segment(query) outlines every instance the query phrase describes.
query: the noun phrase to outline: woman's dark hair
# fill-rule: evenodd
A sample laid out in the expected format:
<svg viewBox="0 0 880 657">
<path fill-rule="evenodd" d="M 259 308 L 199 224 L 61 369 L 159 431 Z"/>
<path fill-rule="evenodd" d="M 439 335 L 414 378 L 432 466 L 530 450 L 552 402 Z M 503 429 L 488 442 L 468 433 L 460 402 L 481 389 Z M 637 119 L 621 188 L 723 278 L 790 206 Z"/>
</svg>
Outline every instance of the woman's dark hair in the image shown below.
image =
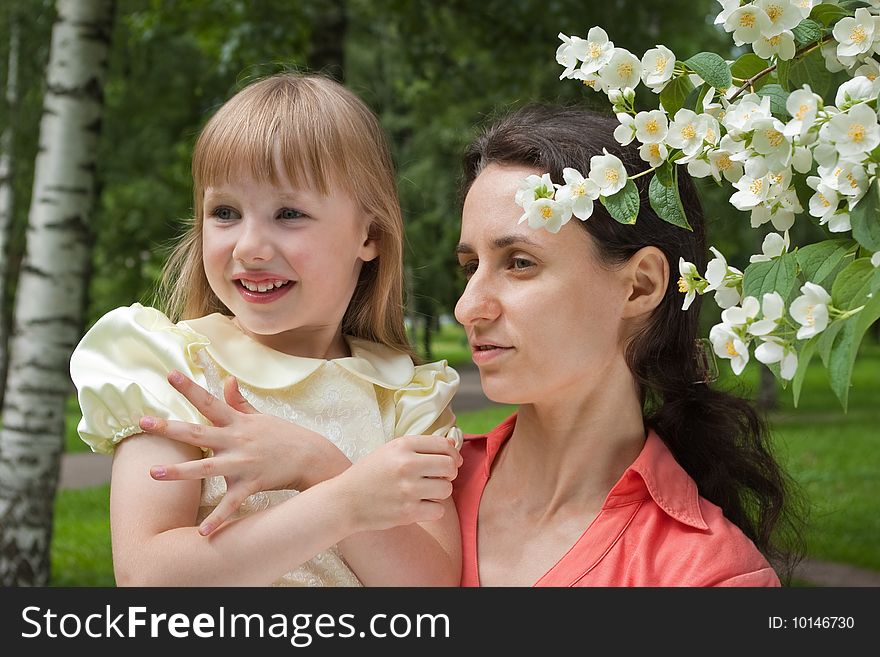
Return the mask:
<svg viewBox="0 0 880 657">
<path fill-rule="evenodd" d="M 696 298 L 688 311 L 681 311 L 682 295 L 677 288 L 677 276 L 672 274 L 664 297 L 648 321 L 627 344 L 625 356 L 640 389 L 646 426 L 652 427 L 668 446 L 678 462 L 696 482 L 701 495 L 712 502 L 756 544 L 786 584 L 803 553 L 802 529 L 804 510 L 797 488 L 773 457 L 767 425 L 749 400 L 709 387 L 699 356 L 703 349 L 697 346 L 700 297 Z M 649 168 L 634 146 L 621 146 L 612 136 L 618 120 L 579 107 L 527 106 L 500 120 L 475 139 L 465 154 L 461 200 L 481 171 L 491 163 L 530 166 L 539 174 L 548 172 L 554 182 L 563 182 L 563 169 L 569 166 L 585 173 L 593 156 L 602 154 L 603 148 L 621 159 L 630 175 Z M 659 219 L 646 200 L 650 174 L 635 180 L 642 200 L 636 225 L 624 225 L 613 219 L 597 201 L 588 221 L 573 221 L 589 232 L 600 258 L 609 266 L 620 265 L 645 246 L 656 246 L 666 255 L 672 273 L 677 271 L 680 256 L 705 271 L 706 249 L 702 210 L 692 180 L 679 167 L 679 192 L 692 232 Z"/>
</svg>

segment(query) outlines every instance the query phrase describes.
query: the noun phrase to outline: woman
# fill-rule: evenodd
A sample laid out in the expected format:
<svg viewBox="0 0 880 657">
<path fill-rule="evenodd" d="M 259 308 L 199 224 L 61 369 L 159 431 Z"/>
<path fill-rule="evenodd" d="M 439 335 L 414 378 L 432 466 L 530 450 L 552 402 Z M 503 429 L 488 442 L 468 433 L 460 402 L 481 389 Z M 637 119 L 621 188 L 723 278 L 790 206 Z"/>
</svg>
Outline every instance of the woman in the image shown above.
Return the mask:
<svg viewBox="0 0 880 657">
<path fill-rule="evenodd" d="M 789 578 L 798 550 L 785 551 L 784 538 L 798 539 L 798 509 L 793 506 L 787 478 L 772 455 L 765 426 L 749 402 L 710 388 L 697 343 L 698 303 L 685 313 L 669 266 L 681 257 L 703 270 L 706 252 L 701 211 L 691 181 L 682 174 L 679 189 L 693 232 L 662 222 L 643 199 L 636 225 L 619 225 L 598 204 L 589 220 L 568 222 L 558 233 L 535 230 L 517 221 L 522 213 L 514 199 L 522 179 L 547 172 L 561 182 L 563 167 L 587 170 L 591 158 L 606 149 L 621 158 L 631 174 L 646 167 L 633 147 L 620 147 L 612 137 L 615 121 L 578 108 L 534 107 L 515 112 L 486 131 L 466 152 L 461 242 L 456 249 L 468 282 L 455 313 L 465 327 L 486 395 L 494 401 L 519 404 L 518 412 L 485 436 L 470 436 L 462 449 L 464 460 L 454 487 L 462 530 L 463 586 L 777 586 Z M 277 461 L 278 450 L 231 439 L 235 431 L 218 427 L 217 434 L 231 436 L 216 462 L 165 467 L 166 478 L 197 478 L 208 468 L 253 488 L 272 482 L 290 480 L 303 466 Z M 297 434 L 278 420 L 253 415 L 239 400 L 227 399 L 241 411 L 234 423 L 238 435 L 247 435 L 249 423 L 267 446 Z M 209 402 L 202 391 L 189 384 L 180 389 L 198 406 Z M 168 425 L 165 435 L 192 442 L 185 425 Z M 647 175 L 636 180 L 645 200 Z M 275 458 L 259 458 L 263 448 Z"/>
</svg>

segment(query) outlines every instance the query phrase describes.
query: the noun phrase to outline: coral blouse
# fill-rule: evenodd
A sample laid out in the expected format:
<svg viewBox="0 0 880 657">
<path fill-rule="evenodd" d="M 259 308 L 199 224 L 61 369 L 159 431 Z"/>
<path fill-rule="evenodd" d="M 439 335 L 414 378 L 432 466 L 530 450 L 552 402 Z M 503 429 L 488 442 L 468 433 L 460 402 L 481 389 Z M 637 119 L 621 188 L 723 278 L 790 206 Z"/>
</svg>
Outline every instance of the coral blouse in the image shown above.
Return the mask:
<svg viewBox="0 0 880 657">
<path fill-rule="evenodd" d="M 608 494 L 600 512 L 577 541 L 534 585 L 552 587 L 575 586 L 630 586 L 634 587 L 699 586 L 779 587 L 780 582 L 775 572 L 750 539 L 735 525 L 724 517 L 720 508 L 700 496 L 695 482 L 676 461 L 666 445 L 653 431 L 649 431 L 645 446 Z M 480 586 L 477 557 L 478 519 L 481 496 L 490 477 L 493 462 L 502 445 L 512 435 L 516 420 L 515 413 L 486 435 L 467 436 L 461 451 L 464 461 L 455 481 L 454 495 L 461 525 L 462 545 L 462 586 Z"/>
</svg>

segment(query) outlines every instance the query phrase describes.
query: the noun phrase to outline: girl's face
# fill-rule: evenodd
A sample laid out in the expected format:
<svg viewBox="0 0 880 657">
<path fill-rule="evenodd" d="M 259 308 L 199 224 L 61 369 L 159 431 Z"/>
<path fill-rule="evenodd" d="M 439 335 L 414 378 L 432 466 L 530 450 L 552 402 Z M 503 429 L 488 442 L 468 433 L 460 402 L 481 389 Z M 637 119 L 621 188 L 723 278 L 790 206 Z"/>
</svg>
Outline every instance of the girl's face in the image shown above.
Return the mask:
<svg viewBox="0 0 880 657">
<path fill-rule="evenodd" d="M 332 188 L 326 197 L 310 187 L 293 187 L 287 180 L 275 185 L 250 178 L 205 189 L 203 227 L 203 261 L 208 282 L 216 295 L 234 315 L 240 328 L 258 341 L 279 351 L 307 357 L 328 358 L 345 355 L 340 326 L 356 285 L 363 262 L 378 257 L 377 244 L 368 236 L 369 222 L 350 197 Z"/>
<path fill-rule="evenodd" d="M 589 394 L 590 388 L 601 385 L 604 378 L 620 371 L 623 362 L 622 309 L 629 293 L 623 273 L 602 267 L 594 253 L 592 238 L 573 219 L 555 234 L 516 223 L 523 211 L 514 201 L 519 183 L 529 175 L 543 173 L 529 168 L 492 164 L 477 177 L 465 198 L 458 257 L 468 281 L 454 312 L 466 329 L 474 361 L 479 368 L 484 392 L 494 401 L 513 404 L 534 403 L 579 391 Z"/>
</svg>

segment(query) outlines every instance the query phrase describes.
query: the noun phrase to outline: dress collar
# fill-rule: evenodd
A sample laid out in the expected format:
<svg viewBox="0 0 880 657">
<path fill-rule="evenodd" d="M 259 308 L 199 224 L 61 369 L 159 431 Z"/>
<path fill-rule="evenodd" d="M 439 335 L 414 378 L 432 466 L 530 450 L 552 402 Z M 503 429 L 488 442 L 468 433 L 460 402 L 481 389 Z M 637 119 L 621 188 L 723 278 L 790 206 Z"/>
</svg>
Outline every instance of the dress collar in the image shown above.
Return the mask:
<svg viewBox="0 0 880 657">
<path fill-rule="evenodd" d="M 687 525 L 700 529 L 709 528 L 700 511 L 699 494 L 696 483 L 678 463 L 668 447 L 653 429 L 649 429 L 645 444 L 637 458 L 624 472 L 606 497 L 603 509 L 618 507 L 646 499 L 646 493 L 669 516 Z M 517 416 L 515 412 L 485 436 L 486 459 L 484 475 L 488 480 L 492 465 L 500 449 L 513 433 Z"/>
<path fill-rule="evenodd" d="M 329 360 L 294 356 L 277 351 L 254 340 L 239 329 L 230 318 L 218 312 L 201 318 L 180 322 L 179 327 L 189 330 L 203 339 L 193 341 L 192 348 L 204 348 L 218 365 L 244 383 L 252 387 L 264 389 L 279 389 L 299 383 L 329 362 L 333 362 L 360 378 L 380 387 L 394 390 L 402 388 L 411 382 L 415 370 L 411 358 L 406 354 L 380 344 L 349 336 L 343 336 L 350 348 L 351 356 Z"/>
</svg>

